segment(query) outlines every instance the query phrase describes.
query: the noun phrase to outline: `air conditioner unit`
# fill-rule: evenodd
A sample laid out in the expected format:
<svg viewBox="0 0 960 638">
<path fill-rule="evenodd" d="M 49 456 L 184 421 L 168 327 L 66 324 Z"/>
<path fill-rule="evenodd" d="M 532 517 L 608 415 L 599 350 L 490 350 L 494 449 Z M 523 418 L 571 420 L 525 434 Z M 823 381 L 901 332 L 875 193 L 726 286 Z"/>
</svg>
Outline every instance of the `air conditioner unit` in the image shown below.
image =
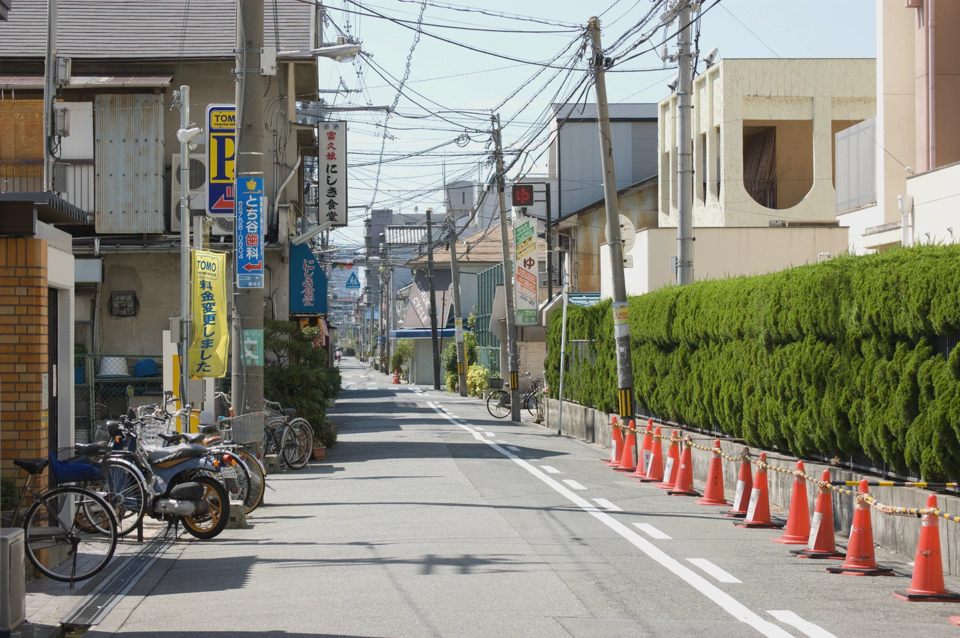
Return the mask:
<svg viewBox="0 0 960 638">
<path fill-rule="evenodd" d="M 19 528 L 2 528 L 0 532 L 0 626 L 0 632 L 5 633 L 10 632 L 25 621 L 25 576 L 24 553 L 24 531 Z"/>
<path fill-rule="evenodd" d="M 189 191 L 189 207 L 194 215 L 205 214 L 207 186 L 207 171 L 206 160 L 203 154 L 190 154 Z M 172 156 L 171 177 L 171 195 L 170 200 L 171 204 L 170 229 L 172 233 L 179 233 L 181 229 L 181 155 L 176 153 Z"/>
</svg>

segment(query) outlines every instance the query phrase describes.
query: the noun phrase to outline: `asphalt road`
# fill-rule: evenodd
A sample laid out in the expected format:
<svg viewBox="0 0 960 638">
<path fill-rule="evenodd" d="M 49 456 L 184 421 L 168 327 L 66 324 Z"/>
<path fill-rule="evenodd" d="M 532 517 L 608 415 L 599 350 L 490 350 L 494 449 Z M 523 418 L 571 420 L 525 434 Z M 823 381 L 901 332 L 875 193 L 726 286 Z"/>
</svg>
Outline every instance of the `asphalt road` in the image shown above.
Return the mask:
<svg viewBox="0 0 960 638">
<path fill-rule="evenodd" d="M 776 531 L 738 529 L 716 511 L 613 472 L 599 462 L 603 449 L 555 434 L 540 425 L 493 420 L 479 401 L 417 387 L 392 385 L 387 376 L 364 369 L 352 358 L 343 360 L 345 391 L 332 414 L 340 429 L 339 443 L 322 463 L 271 478 L 266 505 L 250 516 L 246 530 L 228 530 L 213 542 L 181 541 L 174 545 L 106 618 L 86 635 L 173 638 L 189 636 L 616 636 L 776 636 L 847 637 L 958 636 L 960 629 L 947 620 L 960 606 L 941 603 L 908 603 L 893 598 L 892 591 L 909 586 L 910 564 L 878 548 L 878 561 L 897 570 L 898 577 L 866 578 L 826 574 L 823 562 L 795 559 L 783 545 L 770 542 Z M 948 577 L 947 586 L 960 591 L 960 580 Z"/>
</svg>

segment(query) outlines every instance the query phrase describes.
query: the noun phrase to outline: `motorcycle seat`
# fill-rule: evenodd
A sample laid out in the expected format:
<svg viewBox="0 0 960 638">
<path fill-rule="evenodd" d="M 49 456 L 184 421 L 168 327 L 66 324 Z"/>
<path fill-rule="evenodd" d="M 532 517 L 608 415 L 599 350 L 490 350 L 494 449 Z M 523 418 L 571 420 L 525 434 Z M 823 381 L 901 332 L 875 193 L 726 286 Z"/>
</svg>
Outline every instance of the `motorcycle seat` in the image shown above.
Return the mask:
<svg viewBox="0 0 960 638">
<path fill-rule="evenodd" d="M 91 443 L 87 444 L 77 443 L 74 448 L 77 455 L 84 456 L 98 456 L 107 451 L 105 447 L 97 443 Z"/>
<path fill-rule="evenodd" d="M 202 445 L 187 444 L 170 447 L 164 448 L 151 452 L 147 456 L 148 462 L 152 465 L 171 465 L 192 458 L 202 457 L 207 451 Z"/>
</svg>

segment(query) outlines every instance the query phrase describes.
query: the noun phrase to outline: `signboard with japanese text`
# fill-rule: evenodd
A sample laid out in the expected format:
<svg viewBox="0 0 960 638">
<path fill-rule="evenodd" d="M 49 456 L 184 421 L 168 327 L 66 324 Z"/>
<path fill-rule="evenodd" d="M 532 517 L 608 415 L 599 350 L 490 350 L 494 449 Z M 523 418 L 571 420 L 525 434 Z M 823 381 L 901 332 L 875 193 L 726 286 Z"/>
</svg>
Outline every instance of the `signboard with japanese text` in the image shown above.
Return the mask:
<svg viewBox="0 0 960 638">
<path fill-rule="evenodd" d="M 290 270 L 289 280 L 290 302 L 289 314 L 314 316 L 324 314 L 328 312 L 327 293 L 327 279 L 315 256 L 307 244 L 290 246 Z"/>
<path fill-rule="evenodd" d="M 261 329 L 248 329 L 242 331 L 242 339 L 243 361 L 244 365 L 249 365 L 262 367 L 264 362 L 263 350 L 264 340 L 264 331 Z"/>
<path fill-rule="evenodd" d="M 347 124 L 343 121 L 331 121 L 318 124 L 319 138 L 319 204 L 320 222 L 330 221 L 334 227 L 347 226 Z"/>
<path fill-rule="evenodd" d="M 262 177 L 247 177 L 237 181 L 237 203 L 235 233 L 237 288 L 264 288 L 264 249 L 263 245 L 264 233 L 264 181 Z"/>
<path fill-rule="evenodd" d="M 530 326 L 538 324 L 537 312 L 538 306 L 538 281 L 539 267 L 537 249 L 537 227 L 534 219 L 517 216 L 514 220 L 515 260 L 516 279 L 515 292 L 515 301 L 518 326 Z"/>
<path fill-rule="evenodd" d="M 230 217 L 234 215 L 235 203 L 235 109 L 233 104 L 210 104 L 206 110 L 207 185 L 206 211 L 211 216 Z"/>
<path fill-rule="evenodd" d="M 221 378 L 226 375 L 229 350 L 229 332 L 227 322 L 226 287 L 227 271 L 226 254 L 206 251 L 194 250 L 192 262 L 192 332 L 189 359 L 191 378 Z"/>
</svg>

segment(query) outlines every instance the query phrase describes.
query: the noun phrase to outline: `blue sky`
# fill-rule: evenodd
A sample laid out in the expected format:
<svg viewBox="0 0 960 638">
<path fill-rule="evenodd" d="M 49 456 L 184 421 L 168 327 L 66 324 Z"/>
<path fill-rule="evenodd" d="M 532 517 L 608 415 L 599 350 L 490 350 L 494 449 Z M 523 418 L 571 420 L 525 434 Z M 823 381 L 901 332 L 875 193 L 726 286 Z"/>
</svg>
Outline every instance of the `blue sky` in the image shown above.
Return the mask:
<svg viewBox="0 0 960 638">
<path fill-rule="evenodd" d="M 395 114 L 388 119 L 379 111 L 342 113 L 350 125 L 350 204 L 371 204 L 409 213 L 429 207 L 442 208 L 443 165 L 448 179 L 485 177 L 490 110 L 496 108 L 504 121 L 503 137 L 506 148 L 530 150 L 522 164 L 525 171 L 544 172 L 546 155 L 539 155 L 546 134 L 536 135 L 549 102 L 565 100 L 585 75 L 585 62 L 572 60 L 581 41 L 577 33 L 591 15 L 600 15 L 604 49 L 629 34 L 612 52 L 614 57 L 640 56 L 613 67 L 619 72 L 606 75 L 609 101 L 657 102 L 669 94 L 666 84 L 677 72 L 666 68 L 649 41 L 624 55 L 650 27 L 629 33 L 655 5 L 651 0 L 515 0 L 455 1 L 428 0 L 422 15 L 422 33 L 407 64 L 423 0 L 327 0 L 330 19 L 325 38 L 332 41 L 338 28 L 361 40 L 372 59 L 340 64 L 320 59 L 320 88 L 346 88 L 352 92 L 323 96 L 338 106 L 392 106 L 397 96 L 396 84 L 408 74 Z M 721 58 L 875 57 L 875 0 L 720 0 L 704 0 L 699 45 L 703 54 L 717 46 Z M 363 210 L 352 209 L 350 227 L 333 233 L 332 240 L 341 245 L 361 242 Z M 547 62 L 562 53 L 554 66 L 575 66 L 575 70 L 544 68 L 523 62 Z M 666 34 L 660 29 L 650 42 L 660 43 Z M 592 102 L 596 99 L 591 88 L 582 99 Z M 374 13 L 405 22 L 397 24 Z M 405 154 L 425 152 L 408 159 Z"/>
</svg>

